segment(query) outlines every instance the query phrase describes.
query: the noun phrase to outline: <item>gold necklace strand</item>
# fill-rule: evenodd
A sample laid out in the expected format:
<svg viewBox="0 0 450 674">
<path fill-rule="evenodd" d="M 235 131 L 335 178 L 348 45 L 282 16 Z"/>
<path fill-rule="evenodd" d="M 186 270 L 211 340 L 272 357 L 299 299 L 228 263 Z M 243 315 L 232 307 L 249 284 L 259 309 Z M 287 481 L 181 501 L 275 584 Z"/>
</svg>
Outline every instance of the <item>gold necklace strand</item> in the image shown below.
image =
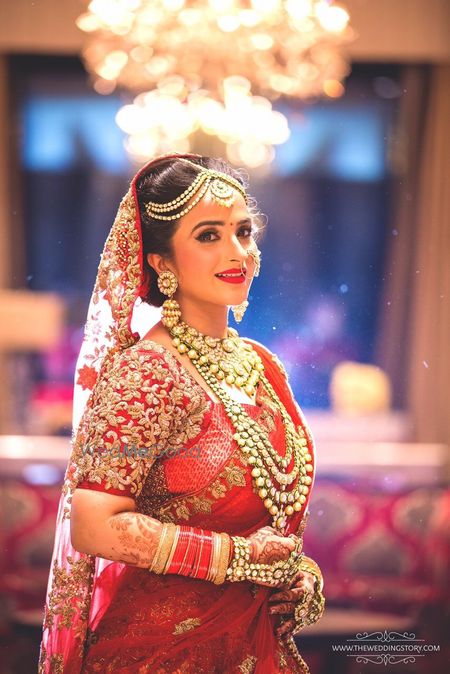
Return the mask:
<svg viewBox="0 0 450 674">
<path fill-rule="evenodd" d="M 172 341 L 181 353 L 187 353 L 194 360 L 198 358 L 199 363 L 205 365 L 209 361 L 218 361 L 224 372 L 228 371 L 226 364 L 219 358 L 224 354 L 214 357 L 214 351 L 224 343 L 227 351 L 232 356 L 234 351 L 241 369 L 242 368 L 241 360 L 246 365 L 245 357 L 253 356 L 257 357 L 256 370 L 252 373 L 257 375 L 250 385 L 250 391 L 248 384 L 244 387 L 247 393 L 251 394 L 255 393 L 255 382 L 259 381 L 260 375 L 264 368 L 261 359 L 251 346 L 241 340 L 236 330 L 229 328 L 228 337 L 223 339 L 205 336 L 183 322 L 183 324 L 173 331 L 179 336 Z M 284 468 L 289 465 L 292 455 L 293 446 L 295 442 L 295 431 L 289 416 L 284 415 L 285 424 L 287 433 L 286 453 L 283 458 L 277 454 L 273 455 L 274 460 Z M 208 371 L 221 381 L 225 376 L 216 365 L 210 363 Z M 239 342 L 244 348 L 244 353 L 239 361 Z M 242 383 L 238 380 L 236 385 L 240 386 L 245 384 L 245 379 Z M 229 378 L 225 377 L 227 383 L 234 383 Z M 292 482 L 296 474 L 297 470 L 288 482 Z M 209 354 L 198 357 L 198 353 L 205 353 Z M 246 369 L 251 370 L 251 364 Z M 280 478 L 274 472 L 275 478 Z M 269 444 L 269 451 L 273 448 Z M 191 336 L 191 340 L 186 335 Z"/>
<path fill-rule="evenodd" d="M 172 343 L 178 350 L 182 354 L 186 353 L 191 360 L 198 360 L 199 364 L 206 365 L 208 362 L 210 372 L 219 380 L 225 380 L 227 384 L 236 386 L 243 389 L 251 397 L 255 394 L 261 371 L 265 369 L 259 356 L 250 346 L 241 340 L 236 330 L 229 327 L 227 337 L 223 339 L 206 336 L 182 321 L 172 329 L 171 334 L 175 335 Z"/>
<path fill-rule="evenodd" d="M 178 336 L 172 341 L 180 353 L 186 353 L 192 360 L 196 360 L 200 365 L 209 366 L 208 374 L 212 375 L 221 382 L 224 378 L 229 384 L 235 384 L 245 390 L 247 394 L 252 396 L 256 391 L 256 386 L 264 369 L 261 359 L 251 346 L 244 342 L 233 329 L 229 329 L 228 336 L 223 339 L 205 336 L 186 324 L 183 323 L 172 330 Z M 291 432 L 288 437 L 286 456 L 282 457 L 272 451 L 270 443 L 267 451 L 272 452 L 272 466 L 274 462 L 285 468 L 289 465 L 292 455 Z M 273 468 L 273 473 L 278 482 L 281 478 Z M 229 362 L 223 359 L 229 355 Z M 291 480 L 295 479 L 297 469 Z M 235 376 L 230 370 L 234 370 Z"/>
<path fill-rule="evenodd" d="M 263 501 L 266 508 L 273 517 L 273 526 L 280 529 L 284 528 L 287 517 L 300 510 L 306 498 L 312 479 L 308 474 L 312 469 L 312 458 L 308 451 L 306 439 L 296 432 L 293 421 L 265 375 L 261 359 L 257 353 L 263 369 L 258 371 L 259 376 L 274 404 L 280 411 L 285 429 L 286 449 L 285 456 L 281 457 L 271 444 L 266 431 L 248 414 L 243 406 L 231 398 L 221 384 L 223 377 L 217 377 L 218 371 L 211 371 L 209 351 L 223 347 L 223 343 L 232 340 L 236 341 L 235 348 L 240 352 L 239 343 L 245 344 L 244 354 L 254 352 L 253 348 L 238 337 L 237 332 L 230 328 L 227 337 L 223 340 L 202 335 L 193 328 L 184 323 L 170 330 L 180 354 L 195 351 L 196 357 L 189 356 L 201 375 L 222 402 L 236 432 L 233 437 L 241 448 L 252 468 L 251 474 L 258 494 Z M 192 339 L 188 339 L 191 345 L 197 340 L 195 349 L 190 349 L 185 342 L 186 332 Z M 286 493 L 286 486 L 292 484 L 298 476 L 298 484 L 290 491 Z M 295 466 L 287 472 L 293 454 Z M 208 357 L 201 347 L 199 340 L 207 347 Z M 198 350 L 202 350 L 203 360 L 198 355 Z M 281 486 L 278 490 L 272 478 Z M 234 348 L 225 352 L 232 353 Z"/>
<path fill-rule="evenodd" d="M 233 437 L 238 443 L 247 458 L 249 464 L 253 466 L 251 473 L 258 494 L 263 501 L 266 508 L 273 517 L 273 527 L 283 529 L 286 523 L 286 517 L 300 510 L 306 499 L 305 492 L 312 479 L 307 475 L 306 458 L 307 451 L 300 445 L 294 447 L 295 469 L 289 474 L 277 470 L 270 460 L 275 455 L 279 456 L 271 444 L 265 431 L 254 419 L 249 416 L 241 404 L 233 400 L 226 392 L 217 380 L 199 367 L 198 369 L 212 389 L 223 403 L 226 412 L 236 430 L 236 434 Z M 298 475 L 298 483 L 292 491 L 286 492 L 286 485 L 291 483 Z M 271 477 L 269 472 L 281 486 L 277 489 Z M 281 409 L 282 405 L 281 401 L 277 400 L 277 406 Z M 243 436 L 247 433 L 248 437 Z"/>
<path fill-rule="evenodd" d="M 172 329 L 172 334 L 178 335 L 173 339 L 173 343 L 181 354 L 187 353 L 190 358 L 202 365 L 209 365 L 209 374 L 213 375 L 220 381 L 224 379 L 230 384 L 235 383 L 238 387 L 242 387 L 250 395 L 256 392 L 256 386 L 264 369 L 262 362 L 259 356 L 250 345 L 241 340 L 236 330 L 229 328 L 227 337 L 223 339 L 206 336 L 199 332 L 194 328 L 183 322 Z M 276 467 L 272 468 L 274 464 L 280 465 L 283 469 L 287 468 L 291 461 L 294 445 L 299 441 L 289 416 L 284 414 L 283 419 L 285 423 L 286 441 L 286 452 L 284 458 L 275 452 L 267 440 L 267 449 L 271 455 L 268 463 L 275 478 L 279 483 L 286 479 L 286 484 L 292 483 L 298 472 L 299 466 L 295 465 L 291 476 L 286 478 L 276 471 Z M 232 374 L 224 375 L 231 370 L 227 363 L 222 360 L 224 353 L 217 350 L 221 348 L 226 349 L 226 354 L 235 359 L 238 363 L 233 365 L 238 374 L 236 378 Z M 238 376 L 244 372 L 250 373 L 247 380 L 244 376 Z"/>
</svg>

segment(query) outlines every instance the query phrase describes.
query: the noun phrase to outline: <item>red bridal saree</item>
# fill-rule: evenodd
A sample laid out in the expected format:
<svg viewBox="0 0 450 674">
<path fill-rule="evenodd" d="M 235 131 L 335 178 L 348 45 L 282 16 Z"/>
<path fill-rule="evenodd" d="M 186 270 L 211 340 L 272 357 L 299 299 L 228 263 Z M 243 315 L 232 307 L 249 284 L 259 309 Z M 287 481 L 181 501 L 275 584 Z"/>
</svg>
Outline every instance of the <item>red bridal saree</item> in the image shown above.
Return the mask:
<svg viewBox="0 0 450 674">
<path fill-rule="evenodd" d="M 154 342 L 143 340 L 122 354 L 116 368 L 103 384 L 100 380 L 94 405 L 97 415 L 92 426 L 91 443 L 107 448 L 119 440 L 144 447 L 152 440 L 163 440 L 170 449 L 156 460 L 146 476 L 143 461 L 131 456 L 112 458 L 112 453 L 85 453 L 84 477 L 79 486 L 117 494 L 135 496 L 137 511 L 161 520 L 244 536 L 271 522 L 271 518 L 253 487 L 249 467 L 232 437 L 234 430 L 225 413 L 222 404 L 213 402 L 169 351 Z M 244 673 L 269 674 L 300 672 L 299 666 L 273 634 L 277 617 L 269 614 L 268 598 L 273 590 L 246 581 L 216 586 L 210 582 L 173 575 L 157 575 L 147 570 L 109 561 L 97 574 L 93 583 L 88 632 L 86 636 L 82 673 L 124 673 L 240 674 Z M 278 361 L 262 346 L 248 340 L 263 358 L 266 374 L 297 426 L 302 428 L 305 442 L 313 455 L 312 439 Z M 255 405 L 245 404 L 246 412 L 265 426 L 273 445 L 282 456 L 285 451 L 284 432 L 280 413 L 259 384 Z M 158 399 L 158 405 L 151 424 L 141 425 L 138 435 L 134 421 L 148 403 L 148 390 Z M 301 511 L 290 518 L 288 534 L 298 531 L 305 516 L 309 493 Z"/>
</svg>

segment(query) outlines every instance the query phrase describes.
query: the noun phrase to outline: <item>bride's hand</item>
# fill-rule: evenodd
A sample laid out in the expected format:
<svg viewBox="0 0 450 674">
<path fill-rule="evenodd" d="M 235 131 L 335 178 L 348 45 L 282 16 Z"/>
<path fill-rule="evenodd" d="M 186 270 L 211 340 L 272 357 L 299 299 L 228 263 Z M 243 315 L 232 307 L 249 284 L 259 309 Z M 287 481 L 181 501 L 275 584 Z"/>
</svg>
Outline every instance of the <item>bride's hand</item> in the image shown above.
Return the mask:
<svg viewBox="0 0 450 674">
<path fill-rule="evenodd" d="M 255 563 L 272 564 L 277 561 L 282 560 L 286 560 L 294 549 L 298 537 L 293 534 L 286 537 L 278 531 L 270 526 L 266 526 L 249 535 L 247 539 L 250 544 L 250 562 Z M 269 586 L 269 583 L 254 579 L 251 581 L 261 585 Z"/>
<path fill-rule="evenodd" d="M 298 575 L 293 583 L 290 587 L 286 587 L 280 590 L 276 589 L 269 599 L 270 606 L 269 613 L 283 615 L 284 621 L 276 627 L 275 633 L 279 638 L 290 633 L 294 633 L 295 626 L 294 613 L 295 605 L 304 599 L 306 610 L 314 595 L 315 583 L 316 579 L 314 575 L 308 572 L 302 570 Z"/>
</svg>

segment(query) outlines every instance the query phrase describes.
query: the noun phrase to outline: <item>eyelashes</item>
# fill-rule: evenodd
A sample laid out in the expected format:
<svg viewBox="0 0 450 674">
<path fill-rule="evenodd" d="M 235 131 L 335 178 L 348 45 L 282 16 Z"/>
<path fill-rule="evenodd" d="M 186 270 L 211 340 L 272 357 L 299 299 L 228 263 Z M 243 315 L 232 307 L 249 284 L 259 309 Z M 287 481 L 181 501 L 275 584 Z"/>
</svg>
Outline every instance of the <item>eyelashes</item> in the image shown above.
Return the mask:
<svg viewBox="0 0 450 674">
<path fill-rule="evenodd" d="M 210 235 L 214 235 L 218 238 L 218 234 L 216 230 L 206 230 L 199 235 L 196 239 L 202 242 L 212 242 L 218 240 L 217 238 L 213 239 L 209 238 Z M 243 238 L 250 238 L 256 232 L 256 228 L 248 225 L 239 229 L 238 235 L 242 234 L 242 232 L 246 232 Z"/>
</svg>

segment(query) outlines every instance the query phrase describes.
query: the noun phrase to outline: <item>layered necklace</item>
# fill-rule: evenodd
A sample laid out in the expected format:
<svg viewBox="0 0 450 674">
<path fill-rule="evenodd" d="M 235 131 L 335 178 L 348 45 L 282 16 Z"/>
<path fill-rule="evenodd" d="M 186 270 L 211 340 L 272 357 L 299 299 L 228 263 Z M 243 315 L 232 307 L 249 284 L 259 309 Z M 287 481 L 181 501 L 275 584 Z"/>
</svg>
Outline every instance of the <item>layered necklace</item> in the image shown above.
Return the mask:
<svg viewBox="0 0 450 674">
<path fill-rule="evenodd" d="M 312 481 L 313 466 L 306 439 L 296 428 L 289 414 L 265 375 L 263 362 L 251 345 L 243 341 L 234 328 L 229 327 L 225 338 L 215 338 L 201 333 L 183 321 L 179 321 L 175 326 L 168 328 L 174 345 L 180 354 L 188 356 L 200 374 L 222 403 L 235 431 L 233 436 L 252 468 L 251 475 L 255 489 L 273 519 L 272 527 L 282 531 L 286 525 L 288 517 L 301 510 Z M 250 398 L 254 395 L 259 382 L 263 384 L 268 394 L 282 416 L 286 448 L 285 456 L 280 456 L 269 440 L 268 432 L 246 412 L 244 405 L 233 400 L 222 385 L 223 381 L 244 391 Z M 285 490 L 297 480 L 296 484 L 289 490 Z"/>
</svg>

